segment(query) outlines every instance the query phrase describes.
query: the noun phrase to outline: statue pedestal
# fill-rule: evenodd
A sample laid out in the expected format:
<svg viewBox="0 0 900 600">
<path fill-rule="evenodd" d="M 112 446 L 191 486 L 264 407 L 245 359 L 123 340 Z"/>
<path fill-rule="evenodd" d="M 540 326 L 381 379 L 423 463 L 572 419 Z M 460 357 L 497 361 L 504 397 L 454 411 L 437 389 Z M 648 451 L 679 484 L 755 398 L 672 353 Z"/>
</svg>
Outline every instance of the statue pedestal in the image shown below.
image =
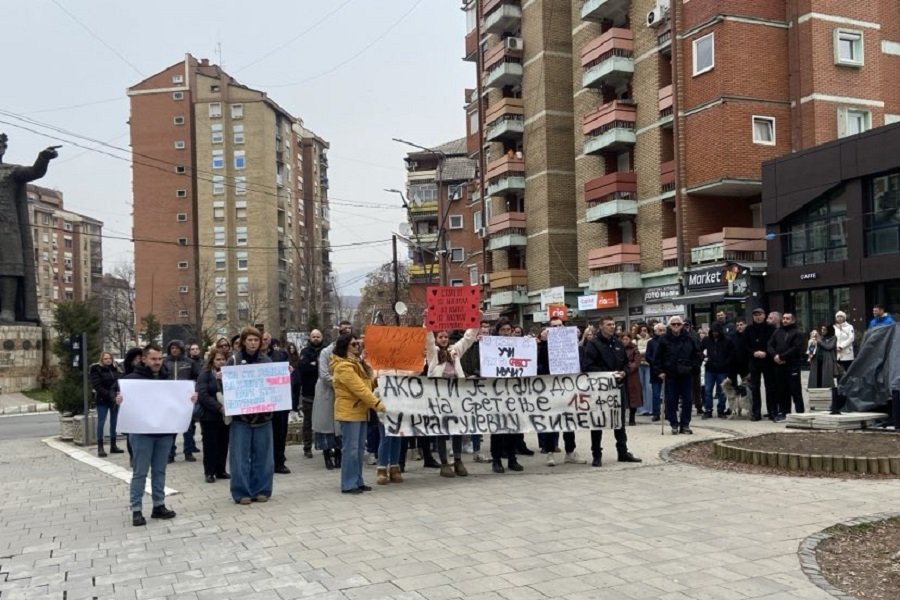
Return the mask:
<svg viewBox="0 0 900 600">
<path fill-rule="evenodd" d="M 36 388 L 40 386 L 39 378 L 43 364 L 44 347 L 45 343 L 42 326 L 34 324 L 7 324 L 0 326 L 0 393 L 12 393 Z"/>
</svg>

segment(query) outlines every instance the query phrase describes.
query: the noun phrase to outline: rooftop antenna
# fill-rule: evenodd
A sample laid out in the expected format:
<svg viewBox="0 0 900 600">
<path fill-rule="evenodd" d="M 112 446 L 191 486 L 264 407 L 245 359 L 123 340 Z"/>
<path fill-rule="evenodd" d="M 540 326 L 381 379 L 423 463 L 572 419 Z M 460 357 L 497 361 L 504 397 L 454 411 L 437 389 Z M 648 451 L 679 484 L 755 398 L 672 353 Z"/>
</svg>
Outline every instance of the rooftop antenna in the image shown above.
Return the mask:
<svg viewBox="0 0 900 600">
<path fill-rule="evenodd" d="M 218 62 L 220 69 L 224 70 L 224 64 L 222 56 L 222 46 L 221 41 L 218 41 L 216 45 L 216 53 Z"/>
</svg>

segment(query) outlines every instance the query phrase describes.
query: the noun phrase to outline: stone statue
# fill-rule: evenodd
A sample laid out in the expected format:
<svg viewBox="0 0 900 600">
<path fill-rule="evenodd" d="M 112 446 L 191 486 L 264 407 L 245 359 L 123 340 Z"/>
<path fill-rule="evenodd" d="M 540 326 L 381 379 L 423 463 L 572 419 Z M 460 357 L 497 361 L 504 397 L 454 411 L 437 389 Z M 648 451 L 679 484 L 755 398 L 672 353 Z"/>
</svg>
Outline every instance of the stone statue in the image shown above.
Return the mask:
<svg viewBox="0 0 900 600">
<path fill-rule="evenodd" d="M 33 244 L 26 193 L 26 183 L 45 176 L 50 160 L 57 157 L 56 145 L 41 151 L 33 166 L 8 165 L 2 162 L 7 146 L 8 137 L 0 132 L 0 323 L 27 322 L 39 323 Z"/>
</svg>

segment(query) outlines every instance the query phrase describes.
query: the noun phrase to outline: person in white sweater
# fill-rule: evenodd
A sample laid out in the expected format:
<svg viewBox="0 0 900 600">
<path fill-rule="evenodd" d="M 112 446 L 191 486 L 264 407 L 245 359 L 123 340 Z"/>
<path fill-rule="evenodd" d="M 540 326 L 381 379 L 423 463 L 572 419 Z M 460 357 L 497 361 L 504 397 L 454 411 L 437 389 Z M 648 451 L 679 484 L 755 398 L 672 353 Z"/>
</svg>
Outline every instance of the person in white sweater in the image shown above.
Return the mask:
<svg viewBox="0 0 900 600">
<path fill-rule="evenodd" d="M 854 360 L 854 352 L 855 332 L 854 327 L 846 319 L 846 315 L 842 310 L 835 313 L 835 322 L 834 326 L 836 339 L 836 361 L 843 367 L 845 371 Z"/>
</svg>

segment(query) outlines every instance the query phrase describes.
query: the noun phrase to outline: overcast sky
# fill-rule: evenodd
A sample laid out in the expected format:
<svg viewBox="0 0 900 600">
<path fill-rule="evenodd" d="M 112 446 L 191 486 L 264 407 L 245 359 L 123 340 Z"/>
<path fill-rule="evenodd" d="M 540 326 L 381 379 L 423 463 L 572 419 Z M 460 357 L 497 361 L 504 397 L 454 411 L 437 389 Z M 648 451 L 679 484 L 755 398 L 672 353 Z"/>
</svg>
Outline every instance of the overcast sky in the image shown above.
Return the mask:
<svg viewBox="0 0 900 600">
<path fill-rule="evenodd" d="M 9 133 L 11 143 L 4 162 L 30 165 L 39 150 L 51 144 L 64 145 L 46 177 L 37 183 L 63 191 L 66 208 L 104 220 L 104 267 L 110 273 L 118 263 L 131 263 L 131 185 L 126 88 L 182 59 L 186 51 L 219 64 L 242 83 L 264 91 L 331 144 L 330 165 L 333 261 L 348 293 L 359 287 L 348 279 L 391 259 L 390 245 L 338 248 L 355 242 L 386 239 L 404 217 L 397 197 L 382 190 L 405 187 L 402 159 L 408 148 L 390 140 L 397 136 L 429 147 L 464 135 L 464 88 L 473 86 L 475 74 L 471 64 L 462 61 L 466 23 L 458 0 L 257 0 L 252 3 L 229 0 L 157 0 L 151 3 L 114 0 L 29 0 L 4 11 L 3 74 L 0 83 L 0 130 Z M 399 206 L 396 210 L 340 206 L 342 201 Z M 26 131 L 21 125 L 46 135 Z"/>
</svg>

